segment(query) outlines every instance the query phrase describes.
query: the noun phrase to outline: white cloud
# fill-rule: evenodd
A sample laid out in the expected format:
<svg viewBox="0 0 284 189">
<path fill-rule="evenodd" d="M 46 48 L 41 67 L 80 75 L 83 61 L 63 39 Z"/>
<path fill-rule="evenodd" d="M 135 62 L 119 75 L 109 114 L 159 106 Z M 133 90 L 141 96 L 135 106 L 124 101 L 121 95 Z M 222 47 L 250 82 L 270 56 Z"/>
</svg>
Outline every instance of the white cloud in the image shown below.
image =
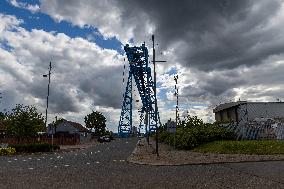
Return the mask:
<svg viewBox="0 0 284 189">
<path fill-rule="evenodd" d="M 155 29 L 154 25 L 151 21 L 146 14 L 137 14 L 137 17 L 127 16 L 128 14 L 125 10 L 121 9 L 119 1 L 113 0 L 95 1 L 91 0 L 79 1 L 68 1 L 46 0 L 41 0 L 41 4 L 40 7 L 42 12 L 46 13 L 59 22 L 63 20 L 68 21 L 73 24 L 81 27 L 85 27 L 92 26 L 98 29 L 98 31 L 102 34 L 104 38 L 110 38 L 115 37 L 123 43 L 127 43 L 130 39 L 135 37 L 135 42 L 142 42 L 145 40 L 145 36 L 150 36 Z"/>
<path fill-rule="evenodd" d="M 159 106 L 162 122 L 175 116 L 174 108 L 175 104 L 173 75 L 168 73 L 173 68 L 177 69 L 179 76 L 180 108 L 181 112 L 188 110 L 190 114 L 200 116 L 205 122 L 213 119 L 212 108 L 217 104 L 234 100 L 272 100 L 277 98 L 284 99 L 283 86 L 283 33 L 281 27 L 284 23 L 283 4 L 279 0 L 254 2 L 250 1 L 233 2 L 217 7 L 213 6 L 215 1 L 201 1 L 200 12 L 188 11 L 193 6 L 182 7 L 181 11 L 171 15 L 175 6 L 190 5 L 190 1 L 182 1 L 178 4 L 170 4 L 174 7 L 168 7 L 166 3 L 157 0 L 151 9 L 147 4 L 151 1 L 134 1 L 120 2 L 116 0 L 96 1 L 91 0 L 75 1 L 41 0 L 40 11 L 49 15 L 59 22 L 64 20 L 81 27 L 95 27 L 104 38 L 117 37 L 123 44 L 133 38 L 135 44 L 145 41 L 149 45 L 152 32 L 160 31 L 156 41 L 161 43 L 157 48 L 158 60 L 167 60 L 167 63 L 159 63 L 157 67 L 158 81 L 161 86 L 158 90 L 167 99 L 159 99 Z M 1 39 L 14 49 L 10 52 L 2 50 L 0 55 L 7 62 L 15 62 L 15 65 L 6 64 L 1 67 L 7 78 L 8 86 L 16 79 L 21 80 L 14 91 L 24 93 L 28 102 L 35 102 L 44 107 L 45 86 L 46 80 L 36 78 L 35 74 L 47 72 L 47 64 L 50 60 L 55 63 L 52 87 L 54 91 L 60 91 L 54 97 L 69 102 L 74 106 L 59 106 L 55 103 L 51 107 L 56 111 L 61 108 L 64 116 L 74 119 L 82 118 L 94 102 L 94 108 L 105 112 L 109 120 L 115 125 L 119 118 L 122 95 L 125 89 L 121 84 L 122 78 L 122 57 L 115 51 L 102 49 L 95 44 L 81 38 L 71 38 L 63 34 L 50 33 L 40 30 L 27 31 L 19 26 L 22 21 L 10 16 L 2 16 L 0 24 Z M 11 95 L 11 101 L 17 101 L 17 95 Z M 165 48 L 161 56 L 158 51 L 159 48 Z M 16 29 L 16 31 L 10 31 L 8 27 Z M 207 9 L 209 14 L 203 14 Z M 37 79 L 39 84 L 33 84 Z M 14 71 L 18 68 L 22 71 Z"/>
<path fill-rule="evenodd" d="M 38 4 L 32 5 L 27 3 L 16 1 L 18 0 L 7 0 L 11 3 L 10 4 L 16 7 L 26 9 L 32 12 L 33 13 L 39 12 L 40 10 L 40 8 Z"/>
<path fill-rule="evenodd" d="M 71 38 L 61 33 L 56 34 L 34 29 L 32 31 L 28 31 L 19 26 L 20 20 L 12 16 L 0 14 L 1 21 L 0 28 L 1 34 L 0 39 L 5 42 L 11 47 L 10 51 L 0 47 L 0 56 L 1 60 L 0 69 L 0 76 L 1 90 L 3 93 L 2 108 L 10 109 L 17 103 L 36 105 L 41 112 L 44 112 L 45 108 L 47 88 L 47 80 L 42 77 L 42 74 L 46 74 L 48 70 L 48 65 L 51 60 L 53 66 L 51 80 L 49 117 L 51 121 L 57 115 L 68 118 L 72 120 L 76 119 L 82 123 L 85 115 L 90 112 L 93 104 L 104 107 L 102 111 L 108 117 L 113 119 L 112 122 L 115 126 L 114 120 L 118 121 L 117 113 L 113 113 L 120 109 L 122 89 L 122 57 L 115 50 L 102 49 L 95 44 L 81 38 Z M 112 111 L 115 108 L 119 109 Z"/>
</svg>

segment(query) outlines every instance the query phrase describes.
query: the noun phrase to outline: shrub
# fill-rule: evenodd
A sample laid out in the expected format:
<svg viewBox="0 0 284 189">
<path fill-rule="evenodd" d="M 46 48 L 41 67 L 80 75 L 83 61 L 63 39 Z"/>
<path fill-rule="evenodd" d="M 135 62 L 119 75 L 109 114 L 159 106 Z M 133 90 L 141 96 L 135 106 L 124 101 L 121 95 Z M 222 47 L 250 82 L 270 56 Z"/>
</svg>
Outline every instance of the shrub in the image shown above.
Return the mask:
<svg viewBox="0 0 284 189">
<path fill-rule="evenodd" d="M 3 155 L 12 155 L 16 153 L 16 152 L 15 148 L 7 147 L 9 148 L 0 148 L 0 156 Z"/>
<path fill-rule="evenodd" d="M 220 140 L 230 140 L 234 138 L 234 133 L 224 128 L 222 128 L 216 125 L 210 124 L 201 124 L 197 125 L 188 127 L 181 127 L 177 128 L 176 133 L 169 133 L 165 131 L 160 132 L 159 137 L 160 142 L 165 142 L 176 146 L 177 149 L 182 149 L 189 150 L 199 145 L 213 141 Z"/>
<path fill-rule="evenodd" d="M 45 143 L 34 143 L 32 144 L 21 144 L 9 145 L 10 147 L 15 148 L 17 152 L 26 152 L 30 153 L 37 152 L 49 152 L 53 150 L 51 149 L 56 150 L 60 149 L 61 148 L 57 145 L 53 145 L 53 147 L 51 144 Z"/>
</svg>

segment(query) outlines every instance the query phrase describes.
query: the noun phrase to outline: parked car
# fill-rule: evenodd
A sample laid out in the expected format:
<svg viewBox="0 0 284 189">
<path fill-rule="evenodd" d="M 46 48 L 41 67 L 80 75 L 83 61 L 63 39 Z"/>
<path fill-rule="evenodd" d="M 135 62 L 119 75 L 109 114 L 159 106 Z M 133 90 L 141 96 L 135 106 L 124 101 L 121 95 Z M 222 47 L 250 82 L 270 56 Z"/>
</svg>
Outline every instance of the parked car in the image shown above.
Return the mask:
<svg viewBox="0 0 284 189">
<path fill-rule="evenodd" d="M 109 136 L 102 136 L 98 138 L 98 141 L 101 143 L 106 142 L 110 142 L 111 140 Z"/>
</svg>

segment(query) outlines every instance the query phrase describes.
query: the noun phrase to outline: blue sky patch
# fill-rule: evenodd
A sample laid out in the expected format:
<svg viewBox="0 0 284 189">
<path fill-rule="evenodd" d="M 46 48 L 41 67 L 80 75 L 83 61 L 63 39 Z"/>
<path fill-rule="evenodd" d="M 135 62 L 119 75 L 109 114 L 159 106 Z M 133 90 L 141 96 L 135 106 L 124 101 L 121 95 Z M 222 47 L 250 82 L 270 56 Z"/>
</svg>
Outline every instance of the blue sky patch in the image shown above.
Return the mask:
<svg viewBox="0 0 284 189">
<path fill-rule="evenodd" d="M 12 5 L 6 0 L 2 0 L 0 3 L 0 12 L 9 15 L 13 15 L 20 19 L 21 19 L 25 22 L 20 25 L 24 28 L 29 31 L 33 29 L 43 30 L 47 32 L 63 33 L 71 38 L 80 37 L 95 43 L 102 48 L 108 49 L 112 49 L 117 51 L 121 54 L 125 53 L 122 48 L 122 43 L 114 37 L 113 38 L 105 39 L 99 32 L 96 28 L 89 26 L 81 28 L 82 27 L 75 26 L 70 23 L 66 21 L 56 22 L 49 16 L 40 12 L 33 13 L 23 8 L 16 7 Z M 20 2 L 32 4 L 39 4 L 39 0 L 34 0 L 30 1 L 20 1 Z"/>
<path fill-rule="evenodd" d="M 8 43 L 6 40 L 0 40 L 0 48 L 1 48 L 9 52 L 12 52 L 13 50 L 13 49 Z"/>
</svg>

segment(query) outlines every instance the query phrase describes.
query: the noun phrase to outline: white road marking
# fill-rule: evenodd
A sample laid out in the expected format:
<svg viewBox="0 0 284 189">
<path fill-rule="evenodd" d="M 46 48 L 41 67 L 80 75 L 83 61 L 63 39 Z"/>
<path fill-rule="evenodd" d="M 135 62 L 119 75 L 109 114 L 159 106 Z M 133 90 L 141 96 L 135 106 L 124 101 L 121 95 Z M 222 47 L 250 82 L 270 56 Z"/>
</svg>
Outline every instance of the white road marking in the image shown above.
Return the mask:
<svg viewBox="0 0 284 189">
<path fill-rule="evenodd" d="M 116 160 L 112 160 L 115 162 L 116 162 Z"/>
<path fill-rule="evenodd" d="M 127 144 L 129 142 L 124 142 Z"/>
<path fill-rule="evenodd" d="M 82 154 L 86 156 L 88 154 L 84 153 Z"/>
<path fill-rule="evenodd" d="M 93 154 L 91 151 L 91 156 Z"/>
<path fill-rule="evenodd" d="M 19 159 L 14 159 L 14 161 L 17 161 Z"/>
<path fill-rule="evenodd" d="M 23 160 L 21 161 L 26 162 L 28 160 Z"/>
<path fill-rule="evenodd" d="M 57 156 L 58 160 L 60 157 L 61 156 Z"/>
<path fill-rule="evenodd" d="M 37 159 L 39 161 L 42 159 Z"/>
<path fill-rule="evenodd" d="M 57 168 L 57 166 L 54 166 L 54 168 Z"/>
<path fill-rule="evenodd" d="M 124 162 L 126 160 L 120 160 L 120 162 Z"/>
<path fill-rule="evenodd" d="M 99 153 L 100 153 L 100 151 L 96 151 Z"/>
<path fill-rule="evenodd" d="M 33 158 L 28 158 L 30 160 Z"/>
<path fill-rule="evenodd" d="M 101 162 L 98 161 L 95 163 L 99 164 Z"/>
<path fill-rule="evenodd" d="M 90 165 L 90 163 L 85 163 L 88 165 Z"/>
<path fill-rule="evenodd" d="M 51 156 L 50 160 L 54 159 L 52 158 Z"/>
<path fill-rule="evenodd" d="M 69 165 L 64 165 L 65 167 L 69 167 Z"/>
<path fill-rule="evenodd" d="M 8 161 L 10 163 L 13 161 Z"/>
<path fill-rule="evenodd" d="M 28 168 L 29 170 L 33 170 L 35 168 Z"/>
</svg>

